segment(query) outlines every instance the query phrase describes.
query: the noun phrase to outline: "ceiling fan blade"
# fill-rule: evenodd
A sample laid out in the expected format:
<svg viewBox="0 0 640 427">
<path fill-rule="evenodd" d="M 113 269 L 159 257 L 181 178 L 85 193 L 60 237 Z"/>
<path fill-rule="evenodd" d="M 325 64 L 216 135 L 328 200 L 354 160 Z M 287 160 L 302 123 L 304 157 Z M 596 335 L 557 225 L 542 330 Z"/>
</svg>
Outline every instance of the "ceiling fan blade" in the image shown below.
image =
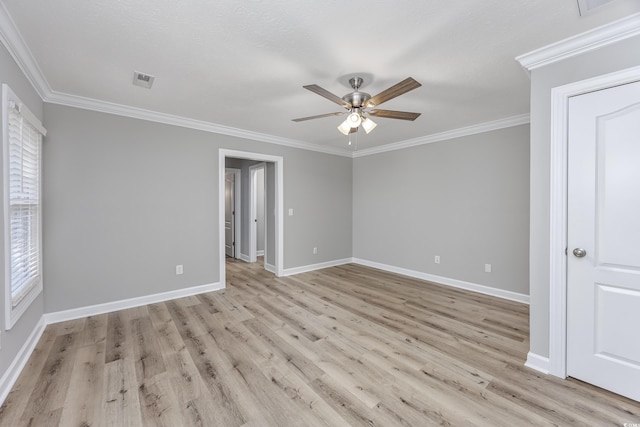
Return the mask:
<svg viewBox="0 0 640 427">
<path fill-rule="evenodd" d="M 351 104 L 345 101 L 338 96 L 328 91 L 317 85 L 313 84 L 314 85 L 307 85 L 302 87 L 313 92 L 345 108 L 349 109 L 351 108 Z"/>
<path fill-rule="evenodd" d="M 375 109 L 377 110 L 372 110 L 367 113 L 372 116 L 379 117 L 397 119 L 413 121 L 419 117 L 421 113 L 408 112 L 400 111 L 387 110 L 383 110 Z"/>
<path fill-rule="evenodd" d="M 367 102 L 366 107 L 374 107 L 403 94 L 417 88 L 421 86 L 421 84 L 412 78 L 410 77 L 374 96 Z"/>
<path fill-rule="evenodd" d="M 344 112 L 337 112 L 324 114 L 306 117 L 293 119 L 291 121 L 298 122 L 315 119 L 328 117 L 342 115 L 346 113 L 346 111 Z"/>
</svg>

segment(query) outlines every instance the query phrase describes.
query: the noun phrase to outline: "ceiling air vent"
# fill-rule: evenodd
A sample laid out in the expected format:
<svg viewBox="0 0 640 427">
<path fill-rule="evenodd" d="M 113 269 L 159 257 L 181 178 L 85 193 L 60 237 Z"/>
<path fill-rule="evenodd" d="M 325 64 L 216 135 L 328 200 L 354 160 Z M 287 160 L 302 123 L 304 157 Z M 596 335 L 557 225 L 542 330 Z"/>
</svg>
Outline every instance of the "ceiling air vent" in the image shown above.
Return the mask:
<svg viewBox="0 0 640 427">
<path fill-rule="evenodd" d="M 151 75 L 142 73 L 137 71 L 134 71 L 133 82 L 134 85 L 146 88 L 151 88 L 152 85 L 154 81 L 155 77 Z"/>
</svg>

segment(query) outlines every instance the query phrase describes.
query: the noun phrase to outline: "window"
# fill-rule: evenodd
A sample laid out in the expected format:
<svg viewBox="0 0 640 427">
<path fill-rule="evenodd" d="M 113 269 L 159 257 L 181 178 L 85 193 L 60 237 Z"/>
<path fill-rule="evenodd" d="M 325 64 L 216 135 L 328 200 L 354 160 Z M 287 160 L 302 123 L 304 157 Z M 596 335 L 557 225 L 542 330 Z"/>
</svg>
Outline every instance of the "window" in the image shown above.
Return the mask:
<svg viewBox="0 0 640 427">
<path fill-rule="evenodd" d="M 6 84 L 3 84 L 3 140 L 4 166 L 5 270 L 5 328 L 10 329 L 21 315 L 42 291 L 41 206 L 41 163 L 42 137 L 47 134 L 41 123 L 17 97 Z"/>
</svg>

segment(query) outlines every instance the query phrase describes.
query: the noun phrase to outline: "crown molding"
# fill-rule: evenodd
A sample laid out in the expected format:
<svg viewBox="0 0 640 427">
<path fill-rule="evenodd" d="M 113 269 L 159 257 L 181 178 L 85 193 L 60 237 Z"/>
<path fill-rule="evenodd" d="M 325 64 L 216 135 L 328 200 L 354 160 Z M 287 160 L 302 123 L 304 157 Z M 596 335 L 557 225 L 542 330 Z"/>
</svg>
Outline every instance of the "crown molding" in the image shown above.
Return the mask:
<svg viewBox="0 0 640 427">
<path fill-rule="evenodd" d="M 0 2 L 0 40 L 17 64 L 20 69 L 42 99 L 45 99 L 51 92 L 50 86 L 39 67 L 27 45 L 17 28 L 13 20 L 6 9 L 4 3 Z"/>
<path fill-rule="evenodd" d="M 78 96 L 53 91 L 48 98 L 44 99 L 45 102 L 88 110 L 171 125 L 224 135 L 306 150 L 347 157 L 351 157 L 351 151 L 330 147 L 325 147 L 299 141 L 222 125 L 159 112 Z"/>
<path fill-rule="evenodd" d="M 446 140 L 497 130 L 530 123 L 530 117 L 529 113 L 483 123 L 453 130 L 429 135 L 417 138 L 359 151 L 353 153 L 353 158 L 361 157 L 403 149 Z"/>
<path fill-rule="evenodd" d="M 51 91 L 51 95 L 44 99 L 44 102 L 99 112 L 193 129 L 208 132 L 284 146 L 352 158 L 359 157 L 411 147 L 445 140 L 529 123 L 529 114 L 520 115 L 445 132 L 426 136 L 354 152 L 340 148 L 326 147 L 271 135 L 230 127 L 209 122 L 192 119 L 109 102 Z"/>
<path fill-rule="evenodd" d="M 606 46 L 634 36 L 640 35 L 640 13 L 636 13 L 605 25 L 571 37 L 516 57 L 515 59 L 528 71 L 538 68 Z"/>
</svg>

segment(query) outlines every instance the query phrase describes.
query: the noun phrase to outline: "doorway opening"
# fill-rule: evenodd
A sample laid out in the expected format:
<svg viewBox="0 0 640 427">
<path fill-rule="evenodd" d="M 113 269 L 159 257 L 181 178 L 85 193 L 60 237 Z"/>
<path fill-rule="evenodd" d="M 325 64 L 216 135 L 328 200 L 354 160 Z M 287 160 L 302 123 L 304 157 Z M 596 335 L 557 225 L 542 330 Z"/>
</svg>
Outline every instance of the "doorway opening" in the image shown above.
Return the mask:
<svg viewBox="0 0 640 427">
<path fill-rule="evenodd" d="M 283 157 L 224 149 L 219 149 L 219 217 L 220 283 L 226 287 L 226 271 L 227 239 L 222 237 L 228 232 L 225 218 L 228 211 L 226 204 L 226 172 L 228 168 L 240 170 L 239 200 L 235 200 L 236 226 L 236 248 L 235 257 L 246 262 L 255 262 L 260 253 L 264 255 L 264 268 L 278 276 L 283 274 Z M 261 225 L 257 221 L 260 214 L 259 210 L 263 211 Z M 263 204 L 258 203 L 261 196 Z"/>
</svg>

